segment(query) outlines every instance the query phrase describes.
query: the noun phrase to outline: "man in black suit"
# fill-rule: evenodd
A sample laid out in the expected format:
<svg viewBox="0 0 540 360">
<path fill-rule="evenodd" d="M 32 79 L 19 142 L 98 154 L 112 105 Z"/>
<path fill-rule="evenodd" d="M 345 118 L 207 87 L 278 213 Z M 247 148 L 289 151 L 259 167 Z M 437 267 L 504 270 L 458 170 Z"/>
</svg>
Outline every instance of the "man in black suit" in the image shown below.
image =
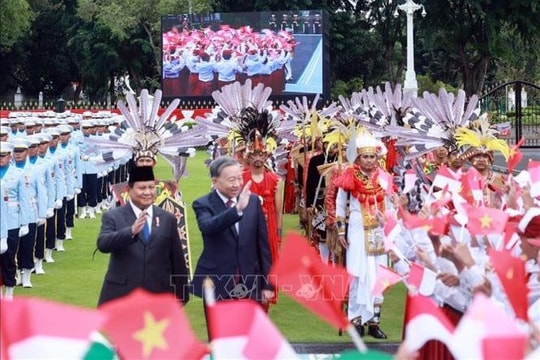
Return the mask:
<svg viewBox="0 0 540 360">
<path fill-rule="evenodd" d="M 209 166 L 213 189 L 210 193 L 194 201 L 193 206 L 197 218 L 198 226 L 202 234 L 204 248 L 197 265 L 192 285 L 192 291 L 196 296 L 204 297 L 203 281 L 208 276 L 214 283 L 216 300 L 225 300 L 249 298 L 265 304 L 275 295 L 267 278 L 271 265 L 271 257 L 268 239 L 266 220 L 263 213 L 259 197 L 250 193 L 250 181 L 243 186 L 242 168 L 237 160 L 227 156 L 216 158 Z"/>
<path fill-rule="evenodd" d="M 108 301 L 125 296 L 133 290 L 140 287 L 152 293 L 172 293 L 184 304 L 188 302 L 189 296 L 187 289 L 188 275 L 177 227 L 176 217 L 164 210 L 153 205 L 156 195 L 156 187 L 152 167 L 132 167 L 128 180 L 129 202 L 124 206 L 113 209 L 103 214 L 101 229 L 97 242 L 98 251 L 111 254 L 109 264 L 100 295 L 98 306 Z"/>
</svg>

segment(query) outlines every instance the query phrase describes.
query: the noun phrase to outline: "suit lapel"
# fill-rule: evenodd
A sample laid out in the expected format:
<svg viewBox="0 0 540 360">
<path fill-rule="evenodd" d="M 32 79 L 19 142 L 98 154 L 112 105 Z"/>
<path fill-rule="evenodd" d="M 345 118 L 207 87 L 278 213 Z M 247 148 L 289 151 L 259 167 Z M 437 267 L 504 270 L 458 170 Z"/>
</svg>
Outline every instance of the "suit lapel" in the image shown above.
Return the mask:
<svg viewBox="0 0 540 360">
<path fill-rule="evenodd" d="M 218 210 L 218 212 L 224 212 L 228 209 L 224 203 L 219 195 L 216 190 L 212 190 L 214 191 L 210 194 L 209 199 L 210 202 L 213 206 L 213 208 Z M 238 237 L 238 233 L 235 226 L 233 225 L 229 228 L 234 237 Z"/>
</svg>

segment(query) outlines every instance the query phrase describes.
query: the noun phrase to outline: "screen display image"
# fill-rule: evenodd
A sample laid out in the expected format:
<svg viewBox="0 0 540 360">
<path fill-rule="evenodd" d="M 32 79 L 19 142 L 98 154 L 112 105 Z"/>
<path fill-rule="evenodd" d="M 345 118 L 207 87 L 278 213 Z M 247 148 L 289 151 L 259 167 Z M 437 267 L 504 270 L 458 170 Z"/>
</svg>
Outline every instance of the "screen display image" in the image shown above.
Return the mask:
<svg viewBox="0 0 540 360">
<path fill-rule="evenodd" d="M 162 86 L 163 96 L 167 98 L 211 98 L 212 92 L 235 81 L 243 82 L 249 77 L 252 81 L 253 86 L 260 83 L 272 88 L 272 99 L 285 99 L 303 95 L 312 96 L 319 94 L 324 98 L 328 91 L 328 54 L 327 17 L 325 12 L 318 10 L 303 11 L 227 13 L 219 13 L 200 15 L 192 15 L 184 14 L 162 16 Z"/>
</svg>

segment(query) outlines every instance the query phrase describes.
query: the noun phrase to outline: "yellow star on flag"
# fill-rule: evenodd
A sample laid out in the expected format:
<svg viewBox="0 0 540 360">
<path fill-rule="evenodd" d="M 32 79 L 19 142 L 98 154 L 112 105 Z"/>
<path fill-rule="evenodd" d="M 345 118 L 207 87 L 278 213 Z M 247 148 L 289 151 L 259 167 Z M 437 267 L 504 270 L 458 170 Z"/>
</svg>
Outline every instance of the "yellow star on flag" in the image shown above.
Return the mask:
<svg viewBox="0 0 540 360">
<path fill-rule="evenodd" d="M 509 280 L 512 280 L 513 279 L 513 275 L 514 273 L 512 268 L 508 270 L 506 274 L 506 278 Z"/>
<path fill-rule="evenodd" d="M 488 214 L 485 214 L 479 219 L 481 224 L 481 228 L 489 228 L 491 227 L 491 223 L 492 219 Z"/>
<path fill-rule="evenodd" d="M 432 225 L 426 224 L 421 227 L 424 231 L 430 231 L 433 227 Z"/>
<path fill-rule="evenodd" d="M 155 347 L 164 350 L 168 349 L 168 344 L 164 336 L 164 332 L 170 323 L 170 319 L 164 319 L 160 321 L 156 321 L 152 313 L 147 310 L 144 315 L 144 327 L 133 334 L 134 339 L 141 342 L 143 347 L 143 357 L 148 359 Z"/>
<path fill-rule="evenodd" d="M 383 289 L 387 289 L 390 285 L 390 283 L 388 279 L 384 279 L 386 280 L 383 280 L 382 285 L 383 285 Z"/>
</svg>

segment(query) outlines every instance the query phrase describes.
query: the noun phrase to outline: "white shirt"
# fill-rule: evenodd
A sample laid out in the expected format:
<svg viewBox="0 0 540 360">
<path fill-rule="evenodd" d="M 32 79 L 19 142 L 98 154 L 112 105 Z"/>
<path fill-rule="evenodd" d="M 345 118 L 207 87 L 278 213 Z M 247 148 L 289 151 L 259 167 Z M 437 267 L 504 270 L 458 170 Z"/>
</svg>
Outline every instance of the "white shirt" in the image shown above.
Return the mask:
<svg viewBox="0 0 540 360">
<path fill-rule="evenodd" d="M 153 210 L 153 206 L 149 206 L 144 212 L 146 212 L 148 216 L 147 217 L 147 222 L 149 226 L 150 231 L 151 233 L 152 226 Z M 131 207 L 135 214 L 136 218 L 140 218 L 139 217 L 143 211 L 144 210 L 140 209 L 136 206 L 130 201 L 129 203 Z"/>
</svg>

